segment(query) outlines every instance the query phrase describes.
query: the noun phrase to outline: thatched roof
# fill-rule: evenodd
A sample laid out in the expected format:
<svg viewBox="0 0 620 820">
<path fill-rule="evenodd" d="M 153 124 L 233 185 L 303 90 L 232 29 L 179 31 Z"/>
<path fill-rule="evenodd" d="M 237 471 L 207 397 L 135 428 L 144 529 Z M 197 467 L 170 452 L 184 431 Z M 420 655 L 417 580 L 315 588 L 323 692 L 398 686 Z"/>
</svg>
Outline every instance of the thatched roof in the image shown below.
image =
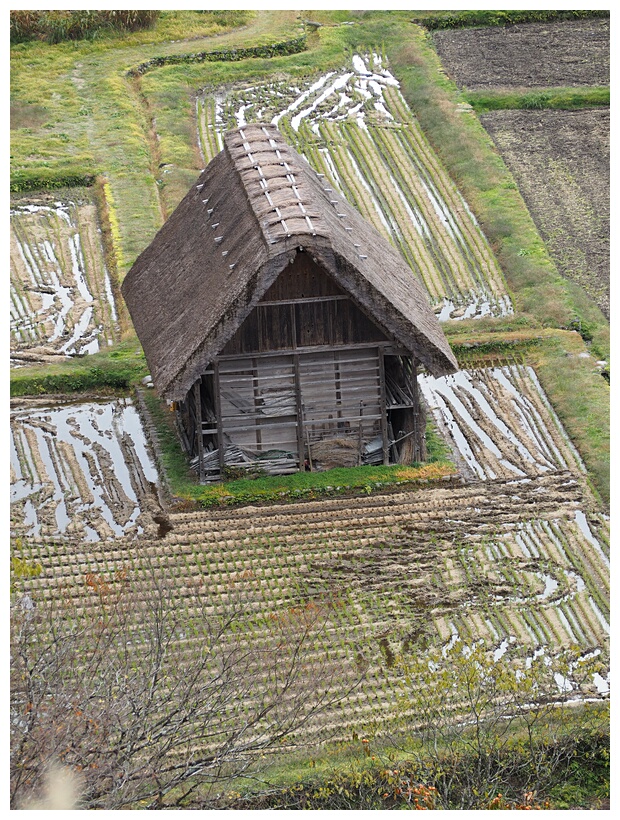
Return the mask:
<svg viewBox="0 0 620 820">
<path fill-rule="evenodd" d="M 458 366 L 428 301 L 427 295 L 399 253 L 283 140 L 275 126 L 251 124 L 226 134 L 224 149 L 211 162 L 125 278 L 121 288 L 159 393 L 172 400 L 182 399 L 202 370 L 222 349 L 301 246 L 313 257 L 369 316 L 436 375 L 453 372 Z"/>
</svg>

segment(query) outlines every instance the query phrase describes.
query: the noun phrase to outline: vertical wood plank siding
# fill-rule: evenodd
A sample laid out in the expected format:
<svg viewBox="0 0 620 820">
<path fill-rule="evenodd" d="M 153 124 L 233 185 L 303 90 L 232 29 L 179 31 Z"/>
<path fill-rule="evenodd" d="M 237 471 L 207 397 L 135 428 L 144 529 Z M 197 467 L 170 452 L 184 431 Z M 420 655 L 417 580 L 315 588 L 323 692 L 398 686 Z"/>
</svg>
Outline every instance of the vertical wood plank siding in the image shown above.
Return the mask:
<svg viewBox="0 0 620 820">
<path fill-rule="evenodd" d="M 223 349 L 221 355 L 234 355 L 248 353 L 260 353 L 278 350 L 292 350 L 304 347 L 331 346 L 387 341 L 387 335 L 356 306 L 347 294 L 304 253 L 299 253 L 283 272 Z"/>
<path fill-rule="evenodd" d="M 374 441 L 383 463 L 390 462 L 390 438 L 395 434 L 388 419 L 407 432 L 417 425 L 417 412 L 401 402 L 409 394 L 412 404 L 417 400 L 416 385 L 409 382 L 402 356 L 384 355 L 392 341 L 307 254 L 299 253 L 266 292 L 214 362 L 212 371 L 195 385 L 201 385 L 201 402 L 189 395 L 188 408 L 197 430 L 203 430 L 206 453 L 217 448 L 220 470 L 224 469 L 226 449 L 235 447 L 259 457 L 286 457 L 288 470 L 292 461 L 301 470 L 321 443 L 350 441 L 351 457 L 361 464 L 363 447 Z M 399 406 L 391 416 L 394 397 L 387 398 L 386 367 L 390 378 L 398 384 Z M 420 454 L 418 430 L 407 444 L 407 453 Z M 199 468 L 202 474 L 202 448 L 198 444 Z M 202 424 L 207 417 L 212 423 Z"/>
</svg>

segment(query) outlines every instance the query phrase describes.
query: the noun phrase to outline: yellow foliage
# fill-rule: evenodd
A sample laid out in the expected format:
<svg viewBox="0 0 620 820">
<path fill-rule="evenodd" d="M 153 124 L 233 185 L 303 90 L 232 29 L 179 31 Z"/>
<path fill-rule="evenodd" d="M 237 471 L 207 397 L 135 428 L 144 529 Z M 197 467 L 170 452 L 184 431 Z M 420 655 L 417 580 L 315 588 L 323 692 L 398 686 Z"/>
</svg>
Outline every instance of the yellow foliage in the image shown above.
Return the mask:
<svg viewBox="0 0 620 820">
<path fill-rule="evenodd" d="M 405 481 L 434 480 L 439 479 L 445 476 L 456 474 L 457 470 L 453 464 L 442 462 L 437 462 L 424 465 L 420 467 L 404 466 L 394 472 L 398 480 Z"/>
<path fill-rule="evenodd" d="M 107 180 L 103 185 L 104 196 L 106 201 L 113 247 L 117 265 L 117 269 L 123 268 L 123 258 L 121 237 L 120 228 L 110 184 Z"/>
</svg>

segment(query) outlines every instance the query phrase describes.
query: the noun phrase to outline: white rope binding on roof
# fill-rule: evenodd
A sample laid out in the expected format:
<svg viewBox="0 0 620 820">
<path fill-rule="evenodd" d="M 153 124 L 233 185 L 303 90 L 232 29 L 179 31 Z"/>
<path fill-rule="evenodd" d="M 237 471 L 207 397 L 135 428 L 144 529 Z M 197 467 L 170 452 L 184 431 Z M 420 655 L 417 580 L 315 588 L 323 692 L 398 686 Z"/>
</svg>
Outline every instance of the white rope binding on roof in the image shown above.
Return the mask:
<svg viewBox="0 0 620 820">
<path fill-rule="evenodd" d="M 293 171 L 282 155 L 277 143 L 269 134 L 265 127 L 260 127 L 274 153 L 276 158 L 286 171 L 285 176 L 294 195 L 301 212 L 312 235 L 316 237 L 316 230 L 311 220 L 298 189 L 296 179 Z M 269 182 L 266 178 L 260 165 L 253 157 L 251 147 L 246 138 L 244 131 L 240 129 L 239 133 L 243 141 L 242 146 L 259 176 L 259 182 L 270 207 L 276 214 L 287 237 L 292 236 L 280 209 L 274 204 L 269 191 Z"/>
</svg>

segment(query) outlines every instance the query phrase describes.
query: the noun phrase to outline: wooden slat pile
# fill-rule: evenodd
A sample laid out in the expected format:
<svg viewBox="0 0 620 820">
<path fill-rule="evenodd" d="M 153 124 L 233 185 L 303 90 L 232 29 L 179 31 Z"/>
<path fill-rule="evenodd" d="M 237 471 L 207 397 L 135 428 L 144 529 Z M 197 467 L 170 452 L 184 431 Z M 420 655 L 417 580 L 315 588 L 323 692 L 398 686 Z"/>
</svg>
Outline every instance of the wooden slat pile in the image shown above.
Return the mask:
<svg viewBox="0 0 620 820">
<path fill-rule="evenodd" d="M 385 382 L 386 390 L 386 402 L 389 407 L 398 406 L 404 406 L 409 407 L 414 406 L 415 402 L 409 391 L 398 383 L 390 374 L 386 372 L 386 378 Z"/>
<path fill-rule="evenodd" d="M 224 449 L 224 468 L 245 470 L 249 473 L 263 473 L 271 475 L 279 475 L 297 472 L 299 468 L 297 458 L 293 453 L 277 450 L 270 450 L 258 455 L 231 443 Z M 219 449 L 214 449 L 203 454 L 203 471 L 205 482 L 221 480 Z M 190 461 L 190 468 L 199 474 L 199 458 L 197 456 Z"/>
</svg>

